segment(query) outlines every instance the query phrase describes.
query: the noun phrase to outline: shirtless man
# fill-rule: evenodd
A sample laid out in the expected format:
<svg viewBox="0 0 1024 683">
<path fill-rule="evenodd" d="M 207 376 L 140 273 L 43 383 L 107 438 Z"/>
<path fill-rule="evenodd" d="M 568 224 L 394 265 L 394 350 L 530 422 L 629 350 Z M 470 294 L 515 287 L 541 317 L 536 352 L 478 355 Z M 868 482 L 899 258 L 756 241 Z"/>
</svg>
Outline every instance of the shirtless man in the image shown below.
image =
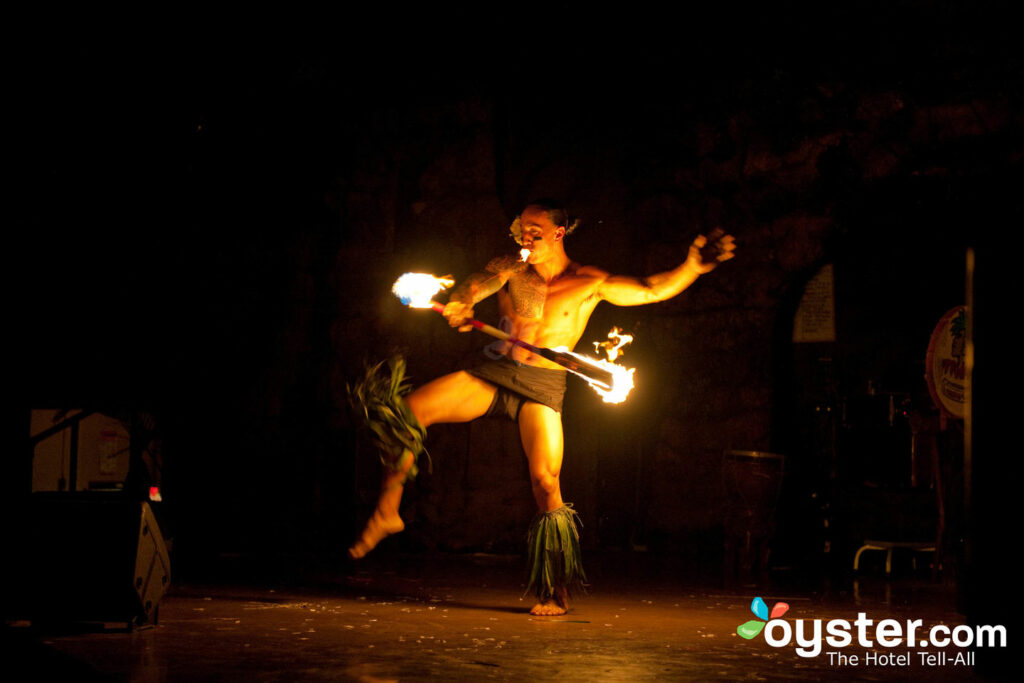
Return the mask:
<svg viewBox="0 0 1024 683">
<path fill-rule="evenodd" d="M 496 258 L 453 290 L 443 313 L 451 325 L 467 332 L 475 303 L 497 293 L 501 315 L 511 322 L 511 335 L 536 347 L 574 349 L 599 301 L 622 306 L 649 304 L 673 298 L 722 261 L 732 258 L 735 246 L 731 236 L 698 237 L 691 246 L 686 261 L 673 270 L 641 279 L 616 275 L 572 261 L 566 254 L 563 241 L 573 227 L 563 209 L 548 201 L 529 204 L 513 225 L 513 235 L 529 253 L 526 262 L 511 256 Z M 485 415 L 504 414 L 518 421 L 523 448 L 528 460 L 533 493 L 539 512 L 531 532 L 531 563 L 538 563 L 530 582 L 539 573 L 551 580 L 537 579 L 538 601 L 530 613 L 539 616 L 563 615 L 569 608 L 568 588 L 583 577 L 576 558 L 567 556 L 579 549 L 555 547 L 542 537 L 578 539 L 572 510 L 563 503 L 559 481 L 563 452 L 561 401 L 565 385 L 565 369 L 521 347 L 509 344 L 502 358 L 477 367 L 448 374 L 423 385 L 403 399 L 424 430 L 435 423 L 467 422 Z M 386 474 L 375 512 L 349 553 L 354 558 L 361 558 L 387 536 L 405 528 L 399 514 L 402 487 L 414 458 L 403 457 Z"/>
</svg>

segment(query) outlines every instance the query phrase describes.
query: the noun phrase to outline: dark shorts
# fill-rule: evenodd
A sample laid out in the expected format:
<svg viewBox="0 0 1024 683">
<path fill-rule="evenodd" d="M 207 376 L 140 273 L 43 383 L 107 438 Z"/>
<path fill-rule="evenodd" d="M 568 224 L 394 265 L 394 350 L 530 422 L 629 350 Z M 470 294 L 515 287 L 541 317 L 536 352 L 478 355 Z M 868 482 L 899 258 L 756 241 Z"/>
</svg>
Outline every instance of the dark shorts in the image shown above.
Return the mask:
<svg viewBox="0 0 1024 683">
<path fill-rule="evenodd" d="M 530 401 L 541 403 L 561 413 L 566 384 L 566 371 L 537 367 L 523 364 L 504 357 L 496 360 L 489 360 L 465 369 L 468 373 L 496 386 L 498 390 L 486 416 L 506 416 L 516 421 L 523 403 Z"/>
</svg>

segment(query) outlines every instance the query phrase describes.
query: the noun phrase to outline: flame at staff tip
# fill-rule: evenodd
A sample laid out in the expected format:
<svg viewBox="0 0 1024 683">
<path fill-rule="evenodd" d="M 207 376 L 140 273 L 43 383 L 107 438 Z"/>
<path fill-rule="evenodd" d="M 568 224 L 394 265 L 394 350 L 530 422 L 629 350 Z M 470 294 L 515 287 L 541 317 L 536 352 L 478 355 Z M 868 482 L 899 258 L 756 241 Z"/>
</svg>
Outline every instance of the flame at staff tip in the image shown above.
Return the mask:
<svg viewBox="0 0 1024 683">
<path fill-rule="evenodd" d="M 393 293 L 400 299 L 403 304 L 415 308 L 431 308 L 433 296 L 454 284 L 454 280 L 448 277 L 439 278 L 429 274 L 421 273 L 405 273 L 397 279 L 392 288 Z"/>
<path fill-rule="evenodd" d="M 521 261 L 525 263 L 528 259 L 530 254 L 531 253 L 529 249 L 525 248 L 524 248 L 520 250 Z"/>
<path fill-rule="evenodd" d="M 602 342 L 594 342 L 595 351 L 599 352 L 603 348 L 607 355 L 608 361 L 613 362 L 623 353 L 619 350 L 632 342 L 634 338 L 632 335 L 624 334 L 622 329 L 616 326 L 608 334 L 608 341 Z"/>
<path fill-rule="evenodd" d="M 568 350 L 566 347 L 559 347 L 553 350 L 571 355 L 586 364 L 609 371 L 612 375 L 612 386 L 608 387 L 604 384 L 593 380 L 580 373 L 574 373 L 583 378 L 600 396 L 605 403 L 621 403 L 625 401 L 634 386 L 634 376 L 635 368 L 626 368 L 602 359 L 597 359 L 584 356 Z"/>
</svg>

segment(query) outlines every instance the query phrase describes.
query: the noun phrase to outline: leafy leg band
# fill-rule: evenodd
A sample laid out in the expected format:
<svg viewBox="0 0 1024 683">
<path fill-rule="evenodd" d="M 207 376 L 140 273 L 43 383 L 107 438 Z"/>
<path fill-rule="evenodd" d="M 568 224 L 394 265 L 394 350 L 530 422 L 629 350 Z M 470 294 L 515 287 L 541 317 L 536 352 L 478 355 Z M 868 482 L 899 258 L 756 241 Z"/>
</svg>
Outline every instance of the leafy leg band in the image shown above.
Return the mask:
<svg viewBox="0 0 1024 683">
<path fill-rule="evenodd" d="M 538 514 L 532 522 L 528 537 L 528 580 L 526 593 L 535 590 L 539 600 L 543 602 L 549 600 L 554 596 L 557 589 L 564 589 L 570 594 L 583 592 L 586 584 L 586 577 L 582 569 L 581 554 L 577 526 L 579 514 L 568 504 L 550 512 Z"/>
<path fill-rule="evenodd" d="M 412 459 L 406 479 L 414 478 L 419 471 L 417 461 L 420 453 L 425 453 L 426 430 L 419 422 L 402 397 L 411 391 L 411 385 L 405 381 L 406 363 L 400 355 L 387 361 L 387 370 L 384 362 L 368 367 L 364 377 L 356 384 L 347 386 L 352 407 L 360 415 L 380 450 L 382 463 L 394 471 L 404 471 L 408 460 Z M 428 471 L 430 462 L 428 453 Z"/>
</svg>

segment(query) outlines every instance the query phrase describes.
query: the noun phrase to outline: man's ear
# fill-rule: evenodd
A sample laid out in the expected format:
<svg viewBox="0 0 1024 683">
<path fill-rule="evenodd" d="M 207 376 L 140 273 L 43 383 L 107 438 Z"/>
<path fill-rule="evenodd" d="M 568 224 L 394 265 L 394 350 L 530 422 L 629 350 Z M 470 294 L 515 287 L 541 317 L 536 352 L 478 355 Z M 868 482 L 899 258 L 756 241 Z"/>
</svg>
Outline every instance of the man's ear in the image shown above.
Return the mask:
<svg viewBox="0 0 1024 683">
<path fill-rule="evenodd" d="M 555 237 L 556 241 L 561 240 L 566 235 L 566 230 L 564 226 L 560 226 L 556 228 Z"/>
</svg>

